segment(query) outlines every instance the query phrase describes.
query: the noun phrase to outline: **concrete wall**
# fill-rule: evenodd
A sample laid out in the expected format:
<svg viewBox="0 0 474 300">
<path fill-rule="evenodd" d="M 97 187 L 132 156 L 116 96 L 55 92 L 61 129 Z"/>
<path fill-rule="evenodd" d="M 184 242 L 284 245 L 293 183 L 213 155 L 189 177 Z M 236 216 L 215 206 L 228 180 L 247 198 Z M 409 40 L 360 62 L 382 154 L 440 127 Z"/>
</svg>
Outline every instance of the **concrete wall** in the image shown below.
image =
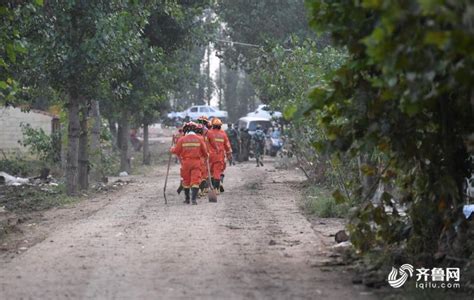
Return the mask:
<svg viewBox="0 0 474 300">
<path fill-rule="evenodd" d="M 25 151 L 26 149 L 17 142 L 23 139 L 23 136 L 20 125 L 22 123 L 29 124 L 35 129 L 41 128 L 48 134 L 50 134 L 52 130 L 52 122 L 53 116 L 45 112 L 37 111 L 22 112 L 21 109 L 9 107 L 0 109 L 0 149 L 7 153 L 19 151 Z"/>
</svg>

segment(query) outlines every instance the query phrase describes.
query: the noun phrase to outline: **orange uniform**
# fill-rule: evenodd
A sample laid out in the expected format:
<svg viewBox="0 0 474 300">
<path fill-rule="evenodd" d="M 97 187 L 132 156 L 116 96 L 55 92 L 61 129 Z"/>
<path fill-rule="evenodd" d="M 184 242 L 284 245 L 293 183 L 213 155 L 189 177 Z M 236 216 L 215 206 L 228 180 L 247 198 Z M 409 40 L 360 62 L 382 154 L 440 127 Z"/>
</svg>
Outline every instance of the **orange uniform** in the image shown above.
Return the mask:
<svg viewBox="0 0 474 300">
<path fill-rule="evenodd" d="M 207 134 L 207 136 L 209 143 L 209 147 L 210 165 L 212 178 L 216 180 L 220 180 L 222 174 L 225 168 L 225 161 L 226 155 L 229 156 L 232 152 L 230 143 L 226 133 L 220 129 L 210 129 Z"/>
<path fill-rule="evenodd" d="M 201 164 L 202 180 L 206 180 L 208 176 L 207 159 L 207 157 L 201 159 Z M 206 127 L 203 131 L 203 132 L 202 136 L 205 142 L 207 147 L 208 153 L 209 154 L 210 145 L 209 142 L 207 135 L 208 130 Z"/>
<path fill-rule="evenodd" d="M 182 184 L 185 189 L 191 187 L 198 188 L 201 181 L 201 158 L 208 158 L 208 150 L 203 138 L 197 134 L 191 133 L 180 138 L 177 142 L 176 146 L 171 148 L 171 152 L 177 155 L 181 160 L 181 170 Z"/>
<path fill-rule="evenodd" d="M 184 136 L 184 135 L 181 130 L 179 132 L 173 135 L 173 145 L 176 145 L 179 139 Z"/>
</svg>

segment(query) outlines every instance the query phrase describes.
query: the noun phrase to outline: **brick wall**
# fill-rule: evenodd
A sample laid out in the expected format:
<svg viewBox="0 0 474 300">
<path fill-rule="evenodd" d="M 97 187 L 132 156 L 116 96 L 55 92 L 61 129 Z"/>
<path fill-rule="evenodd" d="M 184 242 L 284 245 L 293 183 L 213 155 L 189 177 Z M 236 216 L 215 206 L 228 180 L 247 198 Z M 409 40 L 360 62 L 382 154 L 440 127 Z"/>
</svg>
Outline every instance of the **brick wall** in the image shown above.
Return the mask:
<svg viewBox="0 0 474 300">
<path fill-rule="evenodd" d="M 9 107 L 0 109 L 0 149 L 8 153 L 19 151 L 25 151 L 25 148 L 18 143 L 18 139 L 22 141 L 23 137 L 20 125 L 22 123 L 29 124 L 35 129 L 41 128 L 48 134 L 50 134 L 52 129 L 52 122 L 53 116 L 45 112 L 38 111 L 22 112 L 21 109 Z"/>
</svg>

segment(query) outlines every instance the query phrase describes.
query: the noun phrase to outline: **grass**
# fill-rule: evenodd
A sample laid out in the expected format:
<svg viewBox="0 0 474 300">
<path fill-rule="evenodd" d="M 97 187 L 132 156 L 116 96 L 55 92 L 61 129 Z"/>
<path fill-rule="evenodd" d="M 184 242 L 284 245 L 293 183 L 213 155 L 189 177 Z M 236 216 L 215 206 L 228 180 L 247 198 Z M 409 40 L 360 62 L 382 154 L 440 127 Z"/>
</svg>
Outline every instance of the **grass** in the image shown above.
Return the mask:
<svg viewBox="0 0 474 300">
<path fill-rule="evenodd" d="M 51 208 L 73 203 L 79 198 L 75 197 L 72 197 L 65 195 L 65 186 L 61 184 L 57 186 L 51 186 L 47 185 L 43 186 L 33 186 L 29 185 L 17 186 L 0 186 L 0 207 L 4 206 L 8 211 L 25 213 L 26 212 L 46 210 Z"/>
<path fill-rule="evenodd" d="M 349 208 L 349 205 L 345 203 L 341 204 L 337 204 L 331 194 L 331 191 L 327 188 L 317 185 L 313 185 L 306 188 L 304 195 L 303 204 L 303 210 L 307 213 L 311 215 L 315 215 L 322 218 L 342 218 L 347 216 Z"/>
</svg>

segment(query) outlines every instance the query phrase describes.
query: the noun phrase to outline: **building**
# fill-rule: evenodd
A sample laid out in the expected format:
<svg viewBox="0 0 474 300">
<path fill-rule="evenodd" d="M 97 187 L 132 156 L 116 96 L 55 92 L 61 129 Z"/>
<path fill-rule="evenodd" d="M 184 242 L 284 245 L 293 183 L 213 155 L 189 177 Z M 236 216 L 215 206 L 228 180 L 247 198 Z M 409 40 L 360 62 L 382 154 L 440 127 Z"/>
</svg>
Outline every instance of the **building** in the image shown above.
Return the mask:
<svg viewBox="0 0 474 300">
<path fill-rule="evenodd" d="M 36 110 L 23 111 L 19 108 L 9 107 L 4 108 L 0 108 L 0 149 L 5 153 L 25 152 L 25 148 L 18 141 L 24 140 L 23 139 L 21 124 L 28 124 L 33 128 L 37 129 L 41 128 L 45 133 L 50 134 L 56 130 L 59 130 L 59 120 L 57 116 L 53 114 L 44 111 Z"/>
</svg>

